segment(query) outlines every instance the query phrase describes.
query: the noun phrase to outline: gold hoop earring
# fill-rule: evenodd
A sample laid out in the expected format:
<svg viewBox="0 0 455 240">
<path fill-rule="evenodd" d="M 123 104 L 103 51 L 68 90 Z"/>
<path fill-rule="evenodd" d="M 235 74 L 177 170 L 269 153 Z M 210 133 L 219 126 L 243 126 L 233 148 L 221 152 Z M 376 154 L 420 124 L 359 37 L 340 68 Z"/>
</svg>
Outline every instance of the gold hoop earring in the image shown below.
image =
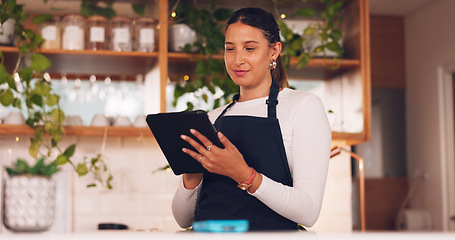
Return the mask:
<svg viewBox="0 0 455 240">
<path fill-rule="evenodd" d="M 274 60 L 270 63 L 270 67 L 272 70 L 276 68 L 277 64 L 275 60 Z"/>
</svg>

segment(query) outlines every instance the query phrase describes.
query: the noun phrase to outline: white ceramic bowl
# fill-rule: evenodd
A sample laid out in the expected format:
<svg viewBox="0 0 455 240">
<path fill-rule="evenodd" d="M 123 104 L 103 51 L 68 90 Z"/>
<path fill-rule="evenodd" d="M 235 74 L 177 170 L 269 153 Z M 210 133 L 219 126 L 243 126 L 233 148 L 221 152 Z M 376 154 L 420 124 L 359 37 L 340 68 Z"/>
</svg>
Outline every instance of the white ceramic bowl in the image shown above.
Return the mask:
<svg viewBox="0 0 455 240">
<path fill-rule="evenodd" d="M 16 125 L 25 124 L 25 119 L 21 112 L 10 112 L 4 119 L 4 124 L 12 124 Z"/>
<path fill-rule="evenodd" d="M 97 114 L 92 118 L 91 125 L 92 126 L 109 126 L 110 124 L 109 120 L 108 119 L 105 115 L 101 114 Z"/>
<path fill-rule="evenodd" d="M 146 118 L 146 116 L 144 115 L 141 115 L 137 116 L 133 124 L 136 127 L 147 127 Z"/>
<path fill-rule="evenodd" d="M 175 52 L 183 52 L 182 48 L 187 44 L 191 44 L 195 42 L 196 42 L 197 38 L 196 37 L 196 32 L 187 25 L 183 24 L 179 23 L 181 24 L 174 24 L 169 27 L 169 50 Z M 191 49 L 194 51 L 197 49 Z"/>
<path fill-rule="evenodd" d="M 82 124 L 82 120 L 80 116 L 74 115 L 70 115 L 66 116 L 63 122 L 63 125 L 68 126 L 81 126 Z"/>
<path fill-rule="evenodd" d="M 128 117 L 126 116 L 118 116 L 115 120 L 113 125 L 116 126 L 131 126 L 131 123 Z"/>
</svg>

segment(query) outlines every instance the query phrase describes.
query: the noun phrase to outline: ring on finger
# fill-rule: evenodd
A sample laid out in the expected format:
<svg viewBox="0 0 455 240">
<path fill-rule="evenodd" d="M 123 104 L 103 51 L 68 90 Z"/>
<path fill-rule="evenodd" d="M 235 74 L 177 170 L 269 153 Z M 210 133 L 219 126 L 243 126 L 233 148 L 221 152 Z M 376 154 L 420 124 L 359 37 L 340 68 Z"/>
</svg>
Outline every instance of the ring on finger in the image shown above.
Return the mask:
<svg viewBox="0 0 455 240">
<path fill-rule="evenodd" d="M 211 145 L 206 147 L 207 150 L 210 151 L 212 146 L 213 146 L 213 144 Z"/>
<path fill-rule="evenodd" d="M 199 158 L 202 158 L 207 150 L 205 150 L 201 153 L 201 157 Z"/>
</svg>

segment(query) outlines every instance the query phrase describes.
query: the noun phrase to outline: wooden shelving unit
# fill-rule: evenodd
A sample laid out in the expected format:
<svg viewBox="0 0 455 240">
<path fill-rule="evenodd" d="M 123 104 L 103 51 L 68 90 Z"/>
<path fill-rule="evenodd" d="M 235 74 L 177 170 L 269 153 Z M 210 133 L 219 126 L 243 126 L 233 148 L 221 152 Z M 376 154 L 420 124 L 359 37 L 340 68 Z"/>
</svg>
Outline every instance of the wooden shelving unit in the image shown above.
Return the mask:
<svg viewBox="0 0 455 240">
<path fill-rule="evenodd" d="M 65 134 L 73 136 L 103 136 L 107 130 L 107 136 L 114 137 L 129 137 L 133 136 L 154 137 L 149 128 L 145 127 L 118 127 L 114 126 L 104 127 L 82 126 L 65 126 Z M 28 126 L 24 124 L 19 125 L 7 124 L 0 124 L 0 135 L 30 135 L 34 134 L 34 130 Z M 343 140 L 354 141 L 359 137 L 357 133 L 346 133 L 332 132 L 332 140 Z"/>
<path fill-rule="evenodd" d="M 114 126 L 104 127 L 80 126 L 67 126 L 64 127 L 66 135 L 79 136 L 103 136 L 107 130 L 107 136 L 124 137 L 135 136 L 154 137 L 149 128 L 135 127 L 118 127 Z M 34 134 L 34 130 L 28 126 L 23 124 L 22 125 L 0 124 L 0 135 L 29 135 Z"/>
<path fill-rule="evenodd" d="M 166 111 L 166 95 L 165 90 L 169 76 L 181 71 L 190 71 L 194 65 L 194 60 L 205 56 L 184 53 L 168 52 L 169 0 L 159 0 L 159 10 L 155 18 L 159 19 L 160 24 L 158 48 L 156 52 L 147 53 L 139 52 L 117 52 L 105 50 L 99 51 L 81 50 L 77 51 L 63 50 L 42 50 L 43 54 L 50 58 L 53 64 L 49 71 L 52 77 L 61 74 L 72 74 L 76 76 L 87 76 L 91 74 L 96 74 L 102 76 L 116 76 L 123 79 L 133 79 L 136 74 L 144 74 L 154 66 L 158 65 L 160 72 L 160 91 L 161 95 L 160 102 L 162 112 Z M 335 78 L 345 75 L 353 77 L 355 82 L 360 82 L 362 89 L 362 98 L 364 122 L 363 132 L 353 133 L 332 132 L 333 139 L 353 143 L 357 143 L 369 140 L 371 132 L 370 127 L 371 105 L 370 86 L 369 23 L 368 0 L 346 0 L 343 12 L 345 36 L 343 42 L 346 54 L 343 59 L 338 62 L 333 60 L 311 59 L 307 66 L 301 69 L 296 69 L 297 59 L 291 59 L 291 69 L 288 74 L 294 78 L 301 79 L 320 79 L 330 82 Z M 153 136 L 147 128 L 122 127 L 108 127 L 108 136 Z M 78 136 L 103 136 L 105 128 L 82 126 L 78 127 L 65 127 L 66 134 Z M 33 134 L 32 130 L 25 125 L 0 125 L 0 135 L 23 134 Z M 17 48 L 13 47 L 1 46 L 0 50 L 5 57 L 7 68 L 12 69 L 18 54 Z M 337 65 L 341 66 L 336 70 L 330 70 L 324 67 Z M 223 55 L 216 55 L 215 59 L 223 59 Z M 136 2 L 133 0 L 128 0 L 125 2 Z"/>
<path fill-rule="evenodd" d="M 88 50 L 72 50 L 54 49 L 50 50 L 44 49 L 40 51 L 52 61 L 52 65 L 47 71 L 51 73 L 62 73 L 86 75 L 95 73 L 104 75 L 133 76 L 139 73 L 145 73 L 157 62 L 159 53 L 157 52 L 119 52 L 107 50 L 100 50 L 96 51 Z M 18 49 L 15 47 L 1 46 L 0 49 L 7 58 L 11 60 L 6 63 L 8 71 L 12 71 L 13 68 L 18 56 Z"/>
</svg>

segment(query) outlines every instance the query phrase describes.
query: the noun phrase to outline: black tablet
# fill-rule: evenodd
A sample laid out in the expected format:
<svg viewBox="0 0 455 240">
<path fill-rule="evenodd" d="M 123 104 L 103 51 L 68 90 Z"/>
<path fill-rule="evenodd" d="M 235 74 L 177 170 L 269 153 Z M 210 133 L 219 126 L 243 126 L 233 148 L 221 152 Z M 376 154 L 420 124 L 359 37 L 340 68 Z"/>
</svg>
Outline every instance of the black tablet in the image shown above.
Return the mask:
<svg viewBox="0 0 455 240">
<path fill-rule="evenodd" d="M 217 136 L 217 131 L 214 126 L 210 121 L 206 112 L 201 110 L 194 111 L 174 112 L 167 113 L 149 114 L 146 118 L 147 123 L 173 171 L 175 175 L 179 175 L 183 173 L 201 173 L 205 171 L 201 164 L 186 153 L 182 152 L 182 148 L 187 148 L 195 151 L 195 149 L 188 143 L 179 137 L 183 134 L 191 137 L 199 142 L 200 141 L 190 133 L 190 129 L 195 129 L 204 135 L 215 145 L 221 148 L 224 148 Z"/>
</svg>

